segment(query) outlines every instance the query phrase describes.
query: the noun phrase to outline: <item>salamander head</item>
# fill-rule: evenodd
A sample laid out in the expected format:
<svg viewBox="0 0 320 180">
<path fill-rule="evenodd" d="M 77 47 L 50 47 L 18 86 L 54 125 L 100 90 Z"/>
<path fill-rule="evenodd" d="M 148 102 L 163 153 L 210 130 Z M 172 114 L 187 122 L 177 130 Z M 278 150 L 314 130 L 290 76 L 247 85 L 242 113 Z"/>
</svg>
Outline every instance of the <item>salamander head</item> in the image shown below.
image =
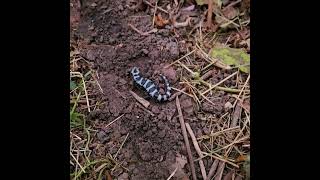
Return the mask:
<svg viewBox="0 0 320 180">
<path fill-rule="evenodd" d="M 131 73 L 134 77 L 134 75 L 138 75 L 140 72 L 138 68 L 137 67 L 133 67 L 131 71 Z"/>
</svg>

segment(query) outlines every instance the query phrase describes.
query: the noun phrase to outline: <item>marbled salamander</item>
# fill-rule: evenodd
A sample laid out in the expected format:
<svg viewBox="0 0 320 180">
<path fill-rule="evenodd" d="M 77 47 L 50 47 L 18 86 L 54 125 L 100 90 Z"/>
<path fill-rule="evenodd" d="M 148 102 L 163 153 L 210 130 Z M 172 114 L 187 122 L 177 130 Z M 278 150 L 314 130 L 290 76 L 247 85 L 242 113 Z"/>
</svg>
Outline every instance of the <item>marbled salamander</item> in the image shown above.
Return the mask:
<svg viewBox="0 0 320 180">
<path fill-rule="evenodd" d="M 131 71 L 131 75 L 132 75 L 135 82 L 146 90 L 152 98 L 155 98 L 158 102 L 167 101 L 171 95 L 171 88 L 168 81 L 165 76 L 164 76 L 160 74 L 160 75 L 165 83 L 166 86 L 165 91 L 166 91 L 165 94 L 160 94 L 159 89 L 156 84 L 149 79 L 142 77 L 138 68 L 137 67 L 133 67 Z"/>
</svg>

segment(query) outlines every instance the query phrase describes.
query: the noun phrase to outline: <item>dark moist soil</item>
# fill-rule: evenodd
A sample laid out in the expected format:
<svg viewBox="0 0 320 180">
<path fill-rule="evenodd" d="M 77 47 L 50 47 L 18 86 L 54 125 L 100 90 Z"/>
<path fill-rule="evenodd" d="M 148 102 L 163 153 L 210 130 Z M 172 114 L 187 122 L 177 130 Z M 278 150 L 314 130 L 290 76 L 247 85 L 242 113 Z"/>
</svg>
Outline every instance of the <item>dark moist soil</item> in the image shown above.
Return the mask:
<svg viewBox="0 0 320 180">
<path fill-rule="evenodd" d="M 110 174 L 116 179 L 148 180 L 153 179 L 167 179 L 174 170 L 177 159 L 186 159 L 187 153 L 176 109 L 175 101 L 160 103 L 150 100 L 146 94 L 134 86 L 128 71 L 134 66 L 140 67 L 143 76 L 156 80 L 160 71 L 167 76 L 173 87 L 178 87 L 177 79 L 178 73 L 173 68 L 164 70 L 165 65 L 177 59 L 186 53 L 186 43 L 183 37 L 188 31 L 182 28 L 175 33 L 170 25 L 148 36 L 143 36 L 132 30 L 128 25 L 128 22 L 143 32 L 151 30 L 153 13 L 148 5 L 136 10 L 130 10 L 127 6 L 127 0 L 111 1 L 97 1 L 89 0 L 82 3 L 81 12 L 73 9 L 80 9 L 79 3 L 74 2 L 71 11 L 71 23 L 76 24 L 76 28 L 71 26 L 71 38 L 82 42 L 81 54 L 84 58 L 93 63 L 93 67 L 98 73 L 98 81 L 104 93 L 102 93 L 96 88 L 97 99 L 101 99 L 104 104 L 100 106 L 88 116 L 88 120 L 97 132 L 95 142 L 91 146 L 93 157 L 99 158 L 104 157 L 108 154 L 116 154 L 123 141 L 125 142 L 117 156 L 117 160 L 123 168 L 118 168 Z M 182 94 L 180 101 L 185 121 L 189 123 L 197 137 L 208 132 L 204 122 L 195 116 L 194 103 L 192 99 Z M 213 100 L 216 106 L 207 103 L 203 103 L 203 110 L 218 115 L 224 114 L 224 105 L 230 98 L 223 92 L 218 93 Z M 142 97 L 148 99 L 151 104 L 148 109 L 144 108 L 129 94 L 130 89 Z M 171 179 L 179 179 L 186 173 L 191 179 L 190 167 L 187 163 L 182 170 Z M 228 75 L 216 71 L 217 77 L 211 80 L 213 84 L 218 82 Z M 209 172 L 212 162 L 209 158 L 205 158 L 204 163 Z M 105 125 L 122 115 L 124 115 L 108 127 Z M 196 162 L 196 172 L 201 180 L 201 174 Z M 198 157 L 191 143 L 194 160 Z"/>
</svg>

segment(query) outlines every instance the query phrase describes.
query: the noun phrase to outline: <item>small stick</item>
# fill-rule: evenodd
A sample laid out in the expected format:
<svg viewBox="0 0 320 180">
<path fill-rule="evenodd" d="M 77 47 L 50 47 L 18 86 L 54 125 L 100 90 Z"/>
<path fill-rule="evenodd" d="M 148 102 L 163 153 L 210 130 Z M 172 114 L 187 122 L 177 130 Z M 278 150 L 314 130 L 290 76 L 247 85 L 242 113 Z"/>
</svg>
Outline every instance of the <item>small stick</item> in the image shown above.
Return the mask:
<svg viewBox="0 0 320 180">
<path fill-rule="evenodd" d="M 219 160 L 217 159 L 215 159 L 211 167 L 206 180 L 210 180 L 214 174 L 215 171 L 219 162 Z"/>
<path fill-rule="evenodd" d="M 214 88 L 216 89 L 227 92 L 232 93 L 238 93 L 242 91 L 238 89 L 235 89 L 229 88 L 218 86 Z M 247 93 L 248 93 L 251 91 L 249 90 L 243 90 Z"/>
<path fill-rule="evenodd" d="M 231 128 L 236 126 L 237 125 L 239 120 L 241 119 L 242 107 L 240 104 L 241 102 L 239 101 L 236 106 L 233 113 L 231 124 L 230 126 Z"/>
<path fill-rule="evenodd" d="M 84 169 L 78 161 L 70 151 L 71 158 L 72 157 L 74 159 L 77 164 L 78 166 L 79 164 L 79 166 L 84 173 L 85 173 L 85 170 Z"/>
<path fill-rule="evenodd" d="M 190 55 L 194 52 L 195 52 L 196 49 L 195 49 L 190 52 L 186 54 L 180 58 L 178 59 L 166 66 L 163 68 L 167 68 L 179 61 Z"/>
<path fill-rule="evenodd" d="M 207 93 L 213 89 L 221 84 L 232 77 L 238 73 L 239 72 L 234 72 L 234 73 L 230 75 L 218 83 L 214 85 L 204 92 L 201 94 L 203 95 Z"/>
<path fill-rule="evenodd" d="M 186 87 L 182 89 L 176 93 L 172 95 L 169 99 L 169 101 L 173 101 L 172 100 L 176 98 L 174 97 L 181 95 L 182 93 L 186 94 L 188 94 L 184 92 L 188 89 Z"/>
<path fill-rule="evenodd" d="M 239 168 L 239 166 L 238 165 L 227 160 L 223 158 L 221 158 L 212 154 L 205 152 L 202 153 L 205 154 L 207 156 L 209 156 L 219 160 L 227 163 L 237 168 Z"/>
<path fill-rule="evenodd" d="M 170 175 L 167 179 L 168 180 L 169 180 L 173 177 L 176 172 L 178 168 L 177 166 L 175 169 Z"/>
<path fill-rule="evenodd" d="M 250 78 L 250 74 L 247 78 L 247 79 L 241 90 L 241 91 L 237 97 L 233 105 L 234 108 L 236 106 L 234 105 L 238 102 L 237 101 L 241 95 L 248 82 Z"/>
<path fill-rule="evenodd" d="M 169 101 L 171 101 L 177 96 L 179 96 L 187 90 L 186 86 L 185 88 L 184 88 L 180 90 L 178 90 L 180 91 L 172 95 L 169 99 Z M 209 71 L 202 76 L 201 75 L 201 79 L 205 80 L 212 76 L 213 71 L 211 70 Z"/>
<path fill-rule="evenodd" d="M 156 7 L 149 2 L 145 0 L 143 2 L 152 7 L 154 8 Z M 159 10 L 168 14 L 169 14 L 169 12 L 160 7 L 157 7 Z"/>
<path fill-rule="evenodd" d="M 226 6 L 225 8 L 228 8 L 237 4 L 243 0 L 239 0 L 234 2 L 233 2 Z"/>
<path fill-rule="evenodd" d="M 203 155 L 201 150 L 199 146 L 195 136 L 189 124 L 187 123 L 185 123 L 185 125 L 188 131 L 191 138 L 196 151 L 198 154 L 200 158 L 203 158 Z M 203 179 L 205 180 L 207 177 L 205 167 L 203 163 L 202 159 L 200 159 L 199 162 L 200 168 L 202 175 Z"/>
<path fill-rule="evenodd" d="M 148 108 L 150 104 L 148 101 L 137 95 L 137 94 L 130 90 L 129 92 L 133 95 L 134 98 L 146 108 Z"/>
<path fill-rule="evenodd" d="M 195 171 L 194 163 L 193 158 L 191 152 L 190 146 L 187 134 L 186 129 L 182 112 L 180 104 L 179 99 L 180 98 L 176 97 L 176 104 L 179 116 L 180 125 L 181 125 L 182 132 L 186 146 L 189 159 L 191 171 L 193 179 L 193 180 L 197 180 L 196 174 Z"/>
<path fill-rule="evenodd" d="M 234 179 L 235 173 L 235 171 L 233 170 L 229 171 L 223 178 L 223 180 L 230 180 Z"/>
<path fill-rule="evenodd" d="M 219 61 L 219 59 L 213 58 L 211 57 L 205 52 L 201 48 L 197 43 L 196 46 L 200 51 L 200 52 L 202 55 L 204 59 L 205 60 L 210 63 L 208 64 L 210 65 L 208 65 L 202 69 L 206 69 L 212 65 L 216 65 L 215 66 L 223 69 L 227 69 L 228 70 L 232 68 L 228 65 L 225 65 L 225 64 Z"/>
<path fill-rule="evenodd" d="M 242 138 L 238 140 L 238 139 L 235 140 L 231 143 L 223 147 L 216 150 L 213 151 L 216 152 L 217 152 L 223 149 L 225 149 L 234 145 L 235 144 L 239 143 L 248 139 L 249 137 L 250 136 L 246 136 Z"/>
<path fill-rule="evenodd" d="M 219 162 L 219 166 L 217 170 L 216 175 L 214 179 L 215 180 L 221 180 L 222 178 L 223 171 L 225 167 L 225 162 L 221 162 L 223 161 Z"/>
<path fill-rule="evenodd" d="M 132 28 L 132 29 L 138 33 L 143 36 L 147 36 L 151 34 L 152 33 L 154 33 L 158 31 L 156 28 L 155 30 L 155 28 L 149 31 L 145 32 L 143 32 L 138 29 L 131 24 L 129 22 L 128 26 Z"/>
<path fill-rule="evenodd" d="M 189 17 L 183 22 L 178 22 L 174 21 L 173 26 L 176 28 L 185 27 L 189 25 L 190 23 L 191 17 Z"/>
<path fill-rule="evenodd" d="M 213 73 L 213 70 L 209 70 L 209 71 L 205 73 L 205 74 L 201 76 L 201 79 L 205 80 L 211 77 Z"/>
<path fill-rule="evenodd" d="M 228 131 L 234 131 L 239 129 L 240 127 L 241 126 L 238 126 L 234 127 L 226 129 L 213 133 L 212 133 L 208 135 L 204 135 L 196 139 L 200 140 L 205 139 L 209 139 L 209 138 L 217 136 L 224 133 Z"/>
<path fill-rule="evenodd" d="M 214 5 L 212 0 L 207 0 L 208 5 L 208 9 L 207 14 L 208 12 L 207 17 L 207 22 L 206 26 L 208 27 L 212 27 L 212 20 L 213 6 Z"/>
<path fill-rule="evenodd" d="M 129 135 L 129 133 L 128 133 L 125 138 L 120 147 L 113 158 L 116 159 L 117 156 L 124 144 Z"/>
<path fill-rule="evenodd" d="M 70 75 L 72 77 L 78 77 L 82 78 L 82 81 L 84 89 L 86 99 L 87 103 L 88 112 L 91 112 L 90 107 L 88 96 L 88 95 L 87 91 L 86 86 L 83 75 L 79 72 L 71 72 Z"/>
<path fill-rule="evenodd" d="M 193 96 L 187 93 L 186 93 L 184 89 L 185 89 L 187 88 L 183 88 L 182 90 L 172 87 L 173 90 L 177 91 L 186 95 L 192 98 Z M 176 98 L 171 96 L 169 100 L 172 99 L 173 99 Z M 173 94 L 175 95 L 178 93 Z"/>
<path fill-rule="evenodd" d="M 155 19 L 155 17 L 157 9 L 157 5 L 158 1 L 156 1 L 154 12 L 153 17 L 152 27 L 154 27 Z"/>
<path fill-rule="evenodd" d="M 123 114 L 121 115 L 112 121 L 103 128 L 106 128 L 112 124 L 123 116 L 125 115 Z"/>
<path fill-rule="evenodd" d="M 152 112 L 147 109 L 142 105 L 140 103 L 136 102 L 137 106 L 138 106 L 147 112 L 152 116 L 155 116 Z"/>
</svg>

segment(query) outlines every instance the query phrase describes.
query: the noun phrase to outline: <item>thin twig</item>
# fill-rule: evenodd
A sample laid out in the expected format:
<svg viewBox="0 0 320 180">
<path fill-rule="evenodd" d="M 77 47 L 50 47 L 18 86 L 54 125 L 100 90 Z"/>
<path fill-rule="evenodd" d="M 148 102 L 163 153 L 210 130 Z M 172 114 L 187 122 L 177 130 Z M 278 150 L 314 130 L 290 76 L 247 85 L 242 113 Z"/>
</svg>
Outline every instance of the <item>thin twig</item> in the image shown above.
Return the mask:
<svg viewBox="0 0 320 180">
<path fill-rule="evenodd" d="M 176 97 L 176 104 L 179 116 L 180 125 L 181 125 L 182 132 L 186 146 L 189 159 L 191 171 L 193 179 L 194 180 L 196 180 L 197 179 L 195 171 L 194 163 L 192 155 L 188 138 L 187 134 L 184 120 L 180 104 L 179 99 L 180 98 Z"/>
<path fill-rule="evenodd" d="M 234 73 L 230 75 L 218 83 L 214 85 L 204 92 L 200 94 L 204 95 L 210 91 L 224 82 L 232 77 L 238 73 L 239 72 L 234 72 Z"/>
<path fill-rule="evenodd" d="M 238 102 L 235 108 L 234 107 L 234 112 L 233 112 L 231 124 L 230 126 L 231 128 L 236 126 L 238 123 L 239 119 L 241 119 L 242 106 L 239 104 L 242 102 Z"/>
<path fill-rule="evenodd" d="M 129 133 L 128 133 L 125 138 L 120 147 L 113 158 L 116 159 L 117 156 L 124 144 L 126 140 L 129 135 Z"/>
<path fill-rule="evenodd" d="M 182 93 L 187 95 L 190 96 L 192 96 L 184 92 L 188 89 L 185 87 L 184 88 L 180 90 L 175 90 L 177 91 L 179 92 L 177 92 L 170 97 L 169 100 L 169 101 L 173 101 L 172 100 L 176 98 L 174 97 L 181 95 Z"/>
<path fill-rule="evenodd" d="M 173 26 L 176 28 L 185 27 L 189 25 L 190 23 L 191 17 L 188 17 L 184 22 L 180 22 L 174 21 Z"/>
<path fill-rule="evenodd" d="M 239 129 L 240 127 L 241 126 L 238 126 L 234 127 L 226 129 L 213 133 L 209 135 L 204 135 L 196 139 L 199 140 L 204 139 L 208 139 L 219 135 L 224 133 L 228 131 L 234 131 Z"/>
<path fill-rule="evenodd" d="M 195 95 L 194 89 L 197 90 L 194 86 L 192 86 L 188 81 L 184 82 L 190 87 L 190 91 L 192 92 L 194 100 L 199 104 L 201 104 L 199 99 L 196 94 Z"/>
<path fill-rule="evenodd" d="M 212 154 L 206 152 L 202 152 L 204 155 L 212 157 L 219 160 L 227 163 L 237 168 L 239 168 L 239 166 L 238 165 L 227 160 L 223 158 L 221 158 Z"/>
<path fill-rule="evenodd" d="M 209 71 L 205 73 L 205 74 L 201 76 L 201 79 L 205 80 L 209 78 L 213 75 L 213 70 L 209 70 Z"/>
<path fill-rule="evenodd" d="M 204 158 L 203 157 L 203 155 L 201 150 L 199 146 L 195 136 L 189 124 L 187 123 L 185 123 L 185 125 L 188 131 L 191 138 L 196 151 L 198 154 L 200 158 Z M 201 172 L 203 179 L 206 179 L 207 177 L 205 167 L 202 160 L 203 159 L 200 159 L 199 162 Z"/>
<path fill-rule="evenodd" d="M 233 105 L 234 108 L 235 106 L 236 103 L 243 91 L 246 86 L 246 85 L 248 82 L 250 78 L 250 74 L 249 74 L 246 81 L 241 90 L 241 91 L 237 97 Z"/>
<path fill-rule="evenodd" d="M 233 145 L 241 142 L 244 141 L 250 137 L 248 136 L 246 136 L 238 140 L 235 140 L 231 143 L 223 147 L 216 150 L 213 151 L 216 152 L 217 152 L 223 149 L 225 149 Z"/>
<path fill-rule="evenodd" d="M 143 109 L 144 110 L 152 116 L 156 116 L 154 114 L 142 105 L 140 103 L 136 102 L 136 105 Z"/>
<path fill-rule="evenodd" d="M 229 88 L 218 86 L 216 87 L 215 88 L 215 89 L 227 92 L 232 93 L 237 93 L 242 92 L 240 91 L 242 90 Z M 248 90 L 243 90 L 248 93 L 249 92 L 251 91 Z"/>
<path fill-rule="evenodd" d="M 219 164 L 216 174 L 215 178 L 213 179 L 216 180 L 221 180 L 222 178 L 222 174 L 225 167 L 225 162 L 220 161 Z"/>
<path fill-rule="evenodd" d="M 134 98 L 146 108 L 148 108 L 150 104 L 148 101 L 137 95 L 137 94 L 130 90 L 129 92 L 131 93 Z"/>
<path fill-rule="evenodd" d="M 208 4 L 208 9 L 207 14 L 208 12 L 207 17 L 207 22 L 206 26 L 208 27 L 212 27 L 212 17 L 213 9 L 213 5 L 215 5 L 213 1 L 214 0 L 207 0 Z"/>
<path fill-rule="evenodd" d="M 242 133 L 246 126 L 246 125 L 249 121 L 249 119 L 247 118 L 243 126 L 243 127 L 234 140 L 233 143 L 230 144 L 232 145 L 242 140 L 244 140 L 248 138 L 250 137 L 248 136 L 246 136 L 241 139 L 238 141 L 238 139 Z M 225 156 L 227 156 L 227 155 L 231 150 L 233 147 L 234 146 L 230 146 L 228 150 L 226 151 Z"/>
<path fill-rule="evenodd" d="M 143 2 L 152 7 L 154 8 L 156 7 L 149 2 L 145 0 L 143 0 Z M 168 14 L 169 14 L 169 12 L 160 7 L 158 7 L 159 10 Z"/>
<path fill-rule="evenodd" d="M 149 31 L 145 32 L 143 32 L 138 29 L 131 24 L 129 22 L 128 26 L 132 28 L 132 29 L 138 33 L 143 36 L 147 36 L 151 34 L 152 33 L 154 33 L 158 31 L 156 28 L 153 29 Z"/>
<path fill-rule="evenodd" d="M 125 115 L 123 114 L 121 115 L 106 125 L 104 128 L 106 128 L 112 124 L 116 121 L 118 120 L 123 116 Z"/>
<path fill-rule="evenodd" d="M 224 9 L 228 8 L 237 4 L 243 0 L 237 0 L 239 1 L 235 1 L 226 6 Z"/>
<path fill-rule="evenodd" d="M 152 27 L 154 28 L 155 19 L 156 11 L 157 13 L 157 8 L 158 6 L 157 5 L 158 1 L 156 1 L 154 12 L 153 17 Z"/>
<path fill-rule="evenodd" d="M 91 112 L 90 107 L 88 96 L 88 93 L 87 92 L 85 83 L 83 75 L 79 72 L 70 72 L 71 78 L 74 74 L 76 76 L 74 77 L 79 77 L 83 80 L 82 81 L 84 88 L 86 98 L 87 104 L 88 112 Z"/>
<path fill-rule="evenodd" d="M 170 175 L 167 179 L 168 180 L 169 180 L 173 177 L 176 172 L 178 168 L 177 166 L 175 169 Z"/>
<path fill-rule="evenodd" d="M 186 54 L 180 58 L 174 61 L 168 65 L 163 68 L 167 68 L 179 61 L 190 55 L 194 52 L 195 52 L 196 49 L 195 49 L 190 52 Z"/>
<path fill-rule="evenodd" d="M 206 180 L 210 180 L 214 174 L 215 171 L 218 165 L 219 161 L 218 159 L 215 159 L 211 167 Z"/>
<path fill-rule="evenodd" d="M 79 166 L 84 173 L 85 173 L 85 170 L 84 169 L 78 161 L 70 151 L 70 154 L 75 161 Z"/>
<path fill-rule="evenodd" d="M 172 87 L 171 88 L 176 91 L 177 91 L 186 95 L 190 97 L 194 97 L 193 96 L 185 92 L 186 88 L 180 89 L 182 90 Z M 169 100 L 172 98 L 172 99 L 176 97 L 174 95 L 178 94 L 176 93 L 172 95 Z M 173 96 L 174 96 L 174 97 L 173 98 Z"/>
<path fill-rule="evenodd" d="M 175 99 L 176 96 L 179 96 L 183 93 L 187 95 L 190 95 L 184 92 L 188 89 L 185 87 L 183 89 L 179 90 L 175 89 L 177 92 L 178 90 L 178 92 L 172 95 L 169 99 L 169 101 L 173 101 L 171 100 Z M 211 77 L 213 72 L 211 69 L 210 71 L 209 71 L 202 76 L 201 75 L 201 79 L 205 80 Z"/>
</svg>

